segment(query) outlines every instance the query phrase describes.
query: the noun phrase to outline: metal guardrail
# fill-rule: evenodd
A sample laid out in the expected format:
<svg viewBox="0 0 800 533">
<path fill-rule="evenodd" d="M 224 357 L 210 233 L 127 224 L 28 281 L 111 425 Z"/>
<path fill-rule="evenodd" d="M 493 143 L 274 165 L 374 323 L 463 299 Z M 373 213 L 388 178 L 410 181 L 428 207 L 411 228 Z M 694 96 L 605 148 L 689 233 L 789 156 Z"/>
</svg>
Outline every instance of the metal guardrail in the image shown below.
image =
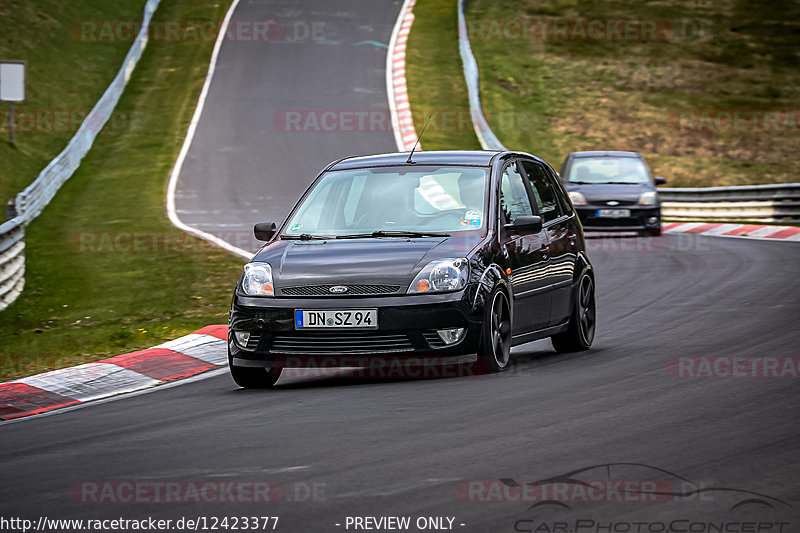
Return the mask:
<svg viewBox="0 0 800 533">
<path fill-rule="evenodd" d="M 800 222 L 800 183 L 785 184 L 700 188 L 659 188 L 659 194 L 662 206 L 662 216 L 666 219 L 678 221 L 748 221 L 771 222 Z"/>
<path fill-rule="evenodd" d="M 474 129 L 483 150 L 506 150 L 505 146 L 501 143 L 492 130 L 483 112 L 480 99 L 479 74 L 477 62 L 472 52 L 464 12 L 468 0 L 458 0 L 458 18 L 459 48 L 469 97 L 470 111 Z"/>
<path fill-rule="evenodd" d="M 63 184 L 70 178 L 92 146 L 96 137 L 111 116 L 148 42 L 150 21 L 161 0 L 148 0 L 145 5 L 141 29 L 125 58 L 117 74 L 63 151 L 54 158 L 31 184 L 11 201 L 9 210 L 14 216 L 0 226 L 0 310 L 4 309 L 18 297 L 24 286 L 25 258 L 24 227 L 39 215 Z"/>
</svg>

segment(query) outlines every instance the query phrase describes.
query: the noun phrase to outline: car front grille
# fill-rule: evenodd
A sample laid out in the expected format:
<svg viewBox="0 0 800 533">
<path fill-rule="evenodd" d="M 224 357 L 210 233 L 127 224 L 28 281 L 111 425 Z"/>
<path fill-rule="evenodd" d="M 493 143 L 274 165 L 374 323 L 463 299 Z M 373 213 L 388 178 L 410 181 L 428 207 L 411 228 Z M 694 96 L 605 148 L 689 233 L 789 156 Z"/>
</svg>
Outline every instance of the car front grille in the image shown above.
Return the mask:
<svg viewBox="0 0 800 533">
<path fill-rule="evenodd" d="M 291 334 L 276 334 L 273 339 L 270 352 L 278 354 L 300 354 L 313 355 L 336 354 L 361 354 L 407 352 L 414 349 L 411 341 L 406 334 L 371 331 L 369 332 L 299 332 Z"/>
<path fill-rule="evenodd" d="M 302 296 L 306 297 L 317 296 L 328 296 L 326 297 L 347 296 L 381 295 L 398 293 L 401 287 L 398 285 L 381 285 L 377 284 L 369 285 L 360 284 L 356 285 L 316 285 L 296 286 L 280 288 L 281 295 L 288 296 Z M 347 287 L 347 292 L 333 293 L 329 290 L 333 287 Z"/>
</svg>

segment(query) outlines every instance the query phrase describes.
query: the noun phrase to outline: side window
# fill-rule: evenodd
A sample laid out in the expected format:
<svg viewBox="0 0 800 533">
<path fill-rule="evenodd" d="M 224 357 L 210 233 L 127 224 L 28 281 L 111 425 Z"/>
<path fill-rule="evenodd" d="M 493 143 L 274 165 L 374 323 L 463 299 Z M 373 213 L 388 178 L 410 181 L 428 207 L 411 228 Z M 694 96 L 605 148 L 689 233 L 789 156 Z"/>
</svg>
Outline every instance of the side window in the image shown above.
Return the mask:
<svg viewBox="0 0 800 533">
<path fill-rule="evenodd" d="M 511 223 L 519 216 L 528 216 L 533 214 L 531 205 L 524 182 L 524 178 L 519 172 L 516 164 L 513 163 L 506 167 L 503 173 L 501 182 L 500 207 L 505 217 L 505 223 Z"/>
<path fill-rule="evenodd" d="M 561 216 L 561 211 L 554 188 L 554 186 L 544 168 L 534 162 L 523 161 L 522 165 L 532 186 L 543 222 L 549 222 Z"/>
<path fill-rule="evenodd" d="M 561 212 L 568 216 L 573 214 L 573 210 L 572 203 L 567 194 L 559 177 L 552 172 L 548 171 L 547 173 L 561 207 Z"/>
</svg>

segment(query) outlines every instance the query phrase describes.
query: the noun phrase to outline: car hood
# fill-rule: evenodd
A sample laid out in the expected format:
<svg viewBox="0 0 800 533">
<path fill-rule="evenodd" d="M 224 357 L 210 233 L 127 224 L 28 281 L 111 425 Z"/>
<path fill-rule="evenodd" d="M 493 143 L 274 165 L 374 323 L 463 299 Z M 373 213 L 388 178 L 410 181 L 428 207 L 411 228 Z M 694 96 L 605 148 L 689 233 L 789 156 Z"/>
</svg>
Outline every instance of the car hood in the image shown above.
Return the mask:
<svg viewBox="0 0 800 533">
<path fill-rule="evenodd" d="M 567 183 L 566 187 L 569 192 L 576 191 L 581 192 L 589 203 L 601 203 L 612 200 L 628 204 L 637 203 L 641 194 L 648 191 L 654 191 L 655 187 L 651 184 L 573 184 Z"/>
<path fill-rule="evenodd" d="M 481 240 L 479 236 L 470 236 L 423 238 L 376 238 L 302 241 L 296 240 L 277 240 L 266 246 L 254 257 L 252 261 L 267 262 L 272 266 L 274 285 L 279 288 L 304 285 L 351 284 L 396 284 L 408 286 L 422 267 L 432 260 L 448 257 L 465 257 Z"/>
</svg>

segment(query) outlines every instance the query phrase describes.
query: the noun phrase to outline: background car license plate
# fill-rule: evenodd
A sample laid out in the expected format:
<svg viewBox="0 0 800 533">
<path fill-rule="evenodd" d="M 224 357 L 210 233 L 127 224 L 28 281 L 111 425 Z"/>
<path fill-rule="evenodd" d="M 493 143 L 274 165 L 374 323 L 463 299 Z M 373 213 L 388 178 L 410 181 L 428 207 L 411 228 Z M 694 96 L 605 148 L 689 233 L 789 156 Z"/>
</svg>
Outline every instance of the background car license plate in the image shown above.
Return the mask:
<svg viewBox="0 0 800 533">
<path fill-rule="evenodd" d="M 296 329 L 303 328 L 378 328 L 378 322 L 377 309 L 341 309 L 337 310 L 295 310 L 295 325 Z"/>
<path fill-rule="evenodd" d="M 630 210 L 626 209 L 599 209 L 597 212 L 597 217 L 616 218 L 623 218 L 630 217 Z"/>
</svg>

